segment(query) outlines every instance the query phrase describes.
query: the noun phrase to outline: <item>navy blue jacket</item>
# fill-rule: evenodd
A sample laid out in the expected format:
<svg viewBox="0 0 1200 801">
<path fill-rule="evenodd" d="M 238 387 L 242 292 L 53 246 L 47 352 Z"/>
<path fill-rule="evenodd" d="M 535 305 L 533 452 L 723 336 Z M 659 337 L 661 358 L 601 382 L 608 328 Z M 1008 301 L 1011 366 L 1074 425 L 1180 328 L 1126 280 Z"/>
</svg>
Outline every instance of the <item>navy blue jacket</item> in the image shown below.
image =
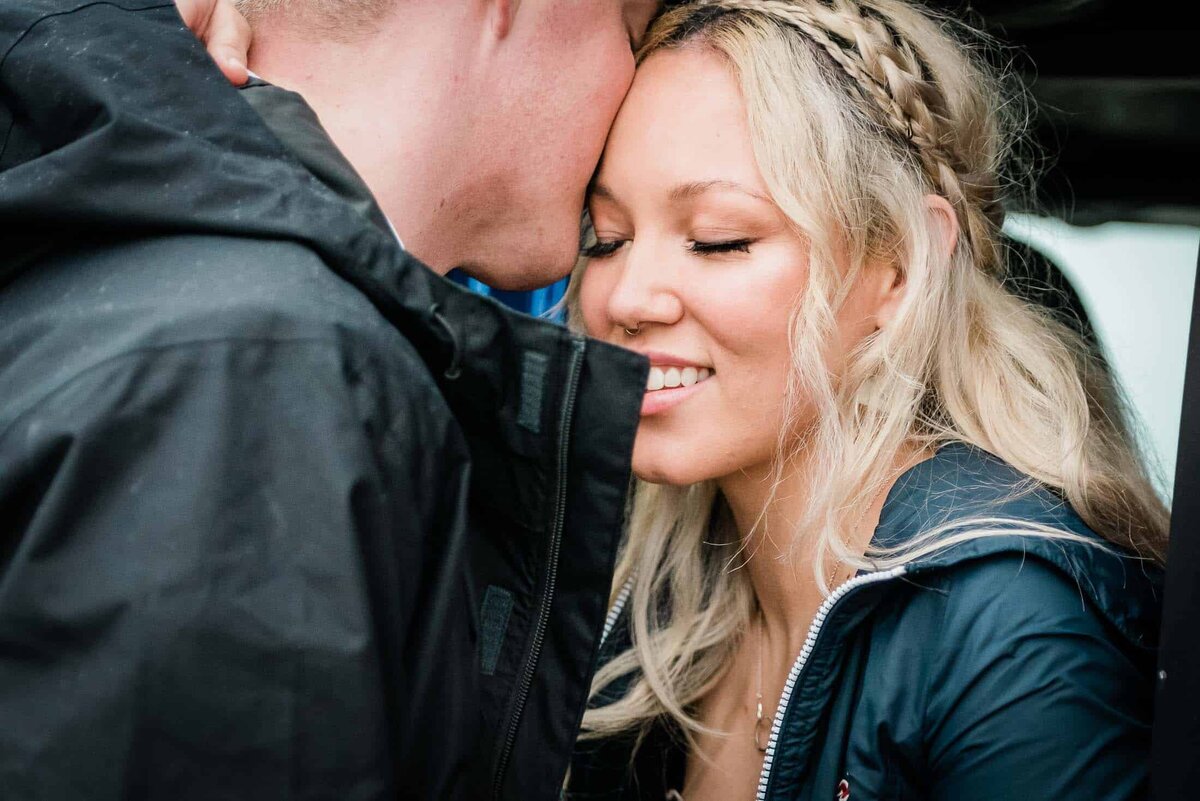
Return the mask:
<svg viewBox="0 0 1200 801">
<path fill-rule="evenodd" d="M 759 801 L 830 801 L 834 799 L 982 801 L 1121 801 L 1146 797 L 1155 647 L 1161 578 L 1157 568 L 1110 547 L 1055 541 L 1014 533 L 973 540 L 891 571 L 861 574 L 838 589 L 817 614 L 807 644 L 793 666 L 776 717 L 756 796 Z M 984 517 L 1045 524 L 1101 541 L 1061 499 L 991 455 L 962 445 L 951 445 L 904 474 L 888 495 L 875 536 L 876 545 L 896 545 L 941 523 Z M 620 738 L 578 745 L 568 798 L 572 800 L 663 799 L 666 789 L 682 787 L 685 756 L 667 730 L 652 731 L 630 766 L 631 740 Z M 600 658 L 607 659 L 628 646 L 628 627 L 618 608 Z"/>
</svg>

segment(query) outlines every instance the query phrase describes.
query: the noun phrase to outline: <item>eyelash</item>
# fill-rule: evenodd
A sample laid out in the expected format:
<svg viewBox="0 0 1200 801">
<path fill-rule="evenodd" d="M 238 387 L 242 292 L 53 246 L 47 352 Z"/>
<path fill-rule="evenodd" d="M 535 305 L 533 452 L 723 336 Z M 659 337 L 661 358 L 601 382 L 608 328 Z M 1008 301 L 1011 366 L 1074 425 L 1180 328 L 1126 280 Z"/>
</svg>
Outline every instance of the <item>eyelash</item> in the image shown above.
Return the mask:
<svg viewBox="0 0 1200 801">
<path fill-rule="evenodd" d="M 616 240 L 604 241 L 598 240 L 593 244 L 586 247 L 581 250 L 581 255 L 586 258 L 593 259 L 601 259 L 613 255 L 625 242 L 625 240 Z"/>
<path fill-rule="evenodd" d="M 693 240 L 688 245 L 688 251 L 694 254 L 703 256 L 714 255 L 736 252 L 749 253 L 754 240 L 744 238 L 715 242 L 704 242 Z M 584 248 L 581 252 L 582 256 L 591 259 L 601 259 L 614 255 L 628 240 L 610 240 L 608 241 L 597 241 L 593 244 Z"/>
<path fill-rule="evenodd" d="M 691 241 L 688 250 L 700 255 L 709 255 L 736 252 L 749 253 L 753 240 L 746 238 L 741 239 L 710 242 Z"/>
</svg>

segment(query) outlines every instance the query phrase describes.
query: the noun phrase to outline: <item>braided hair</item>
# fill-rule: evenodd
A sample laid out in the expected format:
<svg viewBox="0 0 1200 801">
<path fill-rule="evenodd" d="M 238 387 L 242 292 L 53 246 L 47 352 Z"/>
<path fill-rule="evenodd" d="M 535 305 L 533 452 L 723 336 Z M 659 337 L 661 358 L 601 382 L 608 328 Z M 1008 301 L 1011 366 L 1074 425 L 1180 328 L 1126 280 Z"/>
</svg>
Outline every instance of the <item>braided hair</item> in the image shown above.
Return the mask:
<svg viewBox="0 0 1200 801">
<path fill-rule="evenodd" d="M 932 188 L 950 202 L 981 269 L 999 271 L 1002 263 L 998 234 L 1005 218 L 996 164 L 972 165 L 956 142 L 955 131 L 962 131 L 919 43 L 903 35 L 886 9 L 902 10 L 898 4 L 862 2 L 855 0 L 815 0 L 807 3 L 790 0 L 698 0 L 679 12 L 688 14 L 688 22 L 673 30 L 668 40 L 647 43 L 645 52 L 694 39 L 723 16 L 735 13 L 757 15 L 797 29 L 818 46 L 852 80 L 857 90 L 874 107 L 877 121 L 895 138 L 909 145 L 922 166 Z"/>
</svg>

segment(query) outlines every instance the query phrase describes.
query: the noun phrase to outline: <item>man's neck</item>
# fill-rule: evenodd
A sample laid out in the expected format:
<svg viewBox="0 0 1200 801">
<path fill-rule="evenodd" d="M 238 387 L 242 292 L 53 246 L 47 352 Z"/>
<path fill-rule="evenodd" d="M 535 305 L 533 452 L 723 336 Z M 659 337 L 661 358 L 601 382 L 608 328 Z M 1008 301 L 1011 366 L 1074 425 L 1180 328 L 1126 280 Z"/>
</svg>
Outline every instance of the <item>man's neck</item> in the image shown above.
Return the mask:
<svg viewBox="0 0 1200 801">
<path fill-rule="evenodd" d="M 470 65 L 461 64 L 462 42 L 439 42 L 456 23 L 442 11 L 435 11 L 436 19 L 425 20 L 419 17 L 437 4 L 405 5 L 404 18 L 381 18 L 377 31 L 344 43 L 315 35 L 280 14 L 257 25 L 249 68 L 267 81 L 300 94 L 315 111 L 328 135 L 359 173 L 412 252 L 442 273 L 458 263 L 453 243 L 443 241 L 436 232 L 463 228 L 444 223 L 454 212 L 456 199 L 464 189 L 448 178 L 462 173 L 461 154 L 472 152 L 468 142 L 459 141 L 471 127 L 462 124 L 470 89 L 451 79 L 464 75 Z"/>
</svg>

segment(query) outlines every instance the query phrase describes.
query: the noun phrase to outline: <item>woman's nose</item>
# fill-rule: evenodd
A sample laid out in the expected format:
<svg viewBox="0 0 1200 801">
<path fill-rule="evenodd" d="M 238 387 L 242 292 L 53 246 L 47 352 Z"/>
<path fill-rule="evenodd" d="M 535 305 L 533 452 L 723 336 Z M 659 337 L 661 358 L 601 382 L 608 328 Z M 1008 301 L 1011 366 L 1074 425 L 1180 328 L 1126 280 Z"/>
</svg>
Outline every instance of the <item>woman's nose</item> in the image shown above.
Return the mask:
<svg viewBox="0 0 1200 801">
<path fill-rule="evenodd" d="M 678 322 L 683 313 L 683 306 L 677 286 L 678 274 L 668 255 L 655 251 L 650 243 L 640 246 L 636 242 L 630 245 L 626 257 L 618 267 L 620 275 L 608 300 L 608 313 L 615 326 L 638 333 L 648 325 L 670 325 Z"/>
</svg>

